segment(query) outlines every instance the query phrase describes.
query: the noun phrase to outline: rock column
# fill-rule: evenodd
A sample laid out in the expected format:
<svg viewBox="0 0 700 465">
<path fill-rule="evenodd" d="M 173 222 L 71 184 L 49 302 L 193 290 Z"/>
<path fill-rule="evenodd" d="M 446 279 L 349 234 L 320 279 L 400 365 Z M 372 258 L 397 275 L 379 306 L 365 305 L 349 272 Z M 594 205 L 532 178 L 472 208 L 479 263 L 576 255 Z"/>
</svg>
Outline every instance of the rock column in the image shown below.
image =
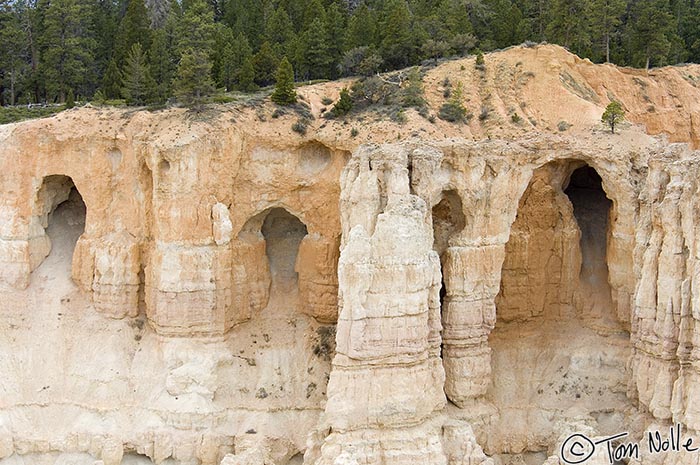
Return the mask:
<svg viewBox="0 0 700 465">
<path fill-rule="evenodd" d="M 430 420 L 445 406 L 443 369 L 438 356 L 439 338 L 433 337 L 439 333 L 439 299 L 440 281 L 439 258 L 432 248 L 432 231 L 425 201 L 410 191 L 407 152 L 367 149 L 356 155 L 345 170 L 342 180 L 343 194 L 341 200 L 344 239 L 339 264 L 340 314 L 337 329 L 337 348 L 329 383 L 325 420 L 326 436 L 320 451 L 308 451 L 307 460 L 315 460 L 317 464 L 358 463 L 352 458 L 363 457 L 363 463 L 404 464 L 447 464 L 441 441 L 441 427 Z"/>
</svg>

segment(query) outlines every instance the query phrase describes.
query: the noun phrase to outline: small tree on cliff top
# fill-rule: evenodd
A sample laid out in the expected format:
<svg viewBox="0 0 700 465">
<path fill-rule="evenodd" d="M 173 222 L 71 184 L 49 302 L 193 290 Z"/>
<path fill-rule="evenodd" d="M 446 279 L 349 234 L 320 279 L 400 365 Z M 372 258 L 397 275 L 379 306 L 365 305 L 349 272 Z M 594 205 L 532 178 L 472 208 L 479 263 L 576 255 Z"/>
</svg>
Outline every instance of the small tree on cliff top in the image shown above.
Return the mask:
<svg viewBox="0 0 700 465">
<path fill-rule="evenodd" d="M 614 134 L 616 125 L 624 120 L 624 111 L 620 103 L 616 101 L 612 101 L 607 107 L 600 120 L 611 128 L 611 132 Z"/>
<path fill-rule="evenodd" d="M 211 94 L 214 90 L 214 85 L 211 79 L 211 69 L 212 65 L 207 54 L 203 51 L 190 48 L 186 50 L 183 54 L 177 69 L 177 76 L 174 82 L 174 90 L 179 100 L 186 105 L 199 108 L 203 102 L 205 97 Z"/>
<path fill-rule="evenodd" d="M 280 105 L 290 105 L 296 103 L 297 99 L 294 83 L 294 72 L 291 64 L 286 57 L 284 57 L 277 70 L 275 77 L 276 79 L 275 88 L 271 97 L 272 101 Z"/>
<path fill-rule="evenodd" d="M 331 111 L 331 114 L 336 117 L 346 115 L 352 108 L 353 104 L 351 96 L 349 91 L 347 88 L 343 88 L 340 92 L 340 98 L 335 104 Z"/>
</svg>

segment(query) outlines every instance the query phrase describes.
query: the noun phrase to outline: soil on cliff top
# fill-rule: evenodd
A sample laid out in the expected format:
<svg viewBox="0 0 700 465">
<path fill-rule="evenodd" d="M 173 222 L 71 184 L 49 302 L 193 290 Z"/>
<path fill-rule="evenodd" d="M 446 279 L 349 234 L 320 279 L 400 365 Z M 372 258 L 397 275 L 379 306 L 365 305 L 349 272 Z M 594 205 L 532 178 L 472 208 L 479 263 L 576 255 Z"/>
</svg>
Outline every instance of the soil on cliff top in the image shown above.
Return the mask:
<svg viewBox="0 0 700 465">
<path fill-rule="evenodd" d="M 622 129 L 667 135 L 671 142 L 689 142 L 696 148 L 700 147 L 700 65 L 683 65 L 646 70 L 622 68 L 609 64 L 594 64 L 554 45 L 520 46 L 485 55 L 485 68 L 477 69 L 474 57 L 455 59 L 422 68 L 424 96 L 427 104 L 421 116 L 415 108 L 385 108 L 375 105 L 369 109 L 355 110 L 345 117 L 330 120 L 321 116 L 333 105 L 323 104 L 330 99 L 336 101 L 342 88 L 351 87 L 355 78 L 298 87 L 298 94 L 310 111 L 279 110 L 269 99 L 241 101 L 228 104 L 210 105 L 200 113 L 177 108 L 151 112 L 145 110 L 90 106 L 63 112 L 53 117 L 5 126 L 0 133 L 0 139 L 18 126 L 68 131 L 66 135 L 97 131 L 106 123 L 111 131 L 127 125 L 137 124 L 144 138 L 155 138 L 165 142 L 183 137 L 181 129 L 189 130 L 198 125 L 233 125 L 253 137 L 280 145 L 297 145 L 304 140 L 318 140 L 329 146 L 350 150 L 363 143 L 385 143 L 400 140 L 438 140 L 456 138 L 471 140 L 520 138 L 545 133 L 572 135 L 607 130 L 599 120 L 607 104 L 613 99 L 622 103 L 628 122 Z M 463 90 L 463 102 L 467 112 L 467 122 L 452 123 L 438 118 L 440 107 L 448 101 L 450 90 L 460 85 Z M 292 127 L 300 120 L 306 120 L 305 133 Z M 392 120 L 387 114 L 393 112 L 402 114 Z"/>
</svg>

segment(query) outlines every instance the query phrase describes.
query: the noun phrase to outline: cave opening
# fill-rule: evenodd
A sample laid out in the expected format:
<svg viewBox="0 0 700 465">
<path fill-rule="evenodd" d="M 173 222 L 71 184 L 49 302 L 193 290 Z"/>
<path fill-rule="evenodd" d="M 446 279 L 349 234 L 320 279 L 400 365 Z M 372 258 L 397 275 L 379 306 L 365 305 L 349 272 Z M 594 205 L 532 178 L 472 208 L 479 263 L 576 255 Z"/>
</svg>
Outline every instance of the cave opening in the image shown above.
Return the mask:
<svg viewBox="0 0 700 465">
<path fill-rule="evenodd" d="M 298 274 L 296 270 L 296 262 L 301 242 L 308 232 L 306 227 L 298 218 L 282 208 L 274 208 L 269 211 L 262 224 L 261 232 L 266 242 L 266 253 L 269 265 L 271 281 L 271 293 L 273 294 L 277 291 L 288 292 L 298 288 Z"/>
<path fill-rule="evenodd" d="M 433 248 L 440 257 L 442 284 L 440 292 L 440 303 L 442 308 L 446 296 L 445 275 L 445 267 L 446 253 L 449 246 L 450 239 L 457 233 L 461 232 L 467 223 L 462 208 L 462 202 L 458 193 L 453 190 L 442 192 L 441 200 L 432 208 L 433 228 Z"/>
<path fill-rule="evenodd" d="M 491 350 L 492 382 L 486 397 L 498 410 L 497 418 L 489 427 L 485 449 L 487 453 L 499 455 L 505 463 L 551 450 L 559 439 L 562 430 L 584 418 L 598 434 L 608 434 L 625 427 L 625 413 L 630 404 L 626 396 L 627 367 L 630 351 L 629 337 L 617 320 L 608 280 L 607 251 L 612 229 L 611 214 L 613 204 L 603 188 L 602 178 L 594 168 L 580 161 L 566 160 L 547 164 L 536 170 L 520 200 L 517 213 L 505 251 L 500 291 L 496 299 L 496 324 L 488 339 Z"/>
<path fill-rule="evenodd" d="M 32 270 L 36 270 L 42 274 L 70 276 L 73 253 L 78 239 L 84 231 L 86 218 L 86 206 L 81 195 L 70 177 L 62 175 L 52 175 L 44 178 L 36 197 L 34 214 L 30 223 L 30 260 Z"/>
<path fill-rule="evenodd" d="M 309 232 L 301 218 L 282 207 L 272 207 L 257 213 L 246 221 L 236 238 L 241 267 L 246 272 L 244 286 L 246 296 L 254 295 L 257 299 L 255 307 L 249 307 L 249 317 L 232 328 L 227 339 L 231 352 L 236 359 L 230 367 L 230 379 L 235 380 L 220 391 L 221 395 L 229 398 L 232 406 L 248 409 L 253 408 L 270 413 L 250 420 L 247 427 L 260 431 L 275 423 L 278 412 L 293 411 L 300 419 L 291 436 L 295 438 L 305 438 L 322 403 L 326 401 L 326 389 L 335 352 L 335 323 L 320 322 L 307 313 L 302 292 L 305 277 L 314 263 L 303 243 Z M 242 305 L 250 305 L 250 300 L 244 301 Z"/>
<path fill-rule="evenodd" d="M 609 220 L 612 202 L 607 196 L 602 186 L 602 179 L 595 169 L 587 165 L 574 170 L 564 191 L 573 207 L 573 214 L 580 231 L 579 243 L 581 256 L 581 263 L 579 277 L 579 312 L 590 324 L 602 329 L 602 327 L 616 326 L 615 313 L 612 309 L 612 301 L 608 275 L 607 254 L 607 243 L 609 239 Z"/>
</svg>

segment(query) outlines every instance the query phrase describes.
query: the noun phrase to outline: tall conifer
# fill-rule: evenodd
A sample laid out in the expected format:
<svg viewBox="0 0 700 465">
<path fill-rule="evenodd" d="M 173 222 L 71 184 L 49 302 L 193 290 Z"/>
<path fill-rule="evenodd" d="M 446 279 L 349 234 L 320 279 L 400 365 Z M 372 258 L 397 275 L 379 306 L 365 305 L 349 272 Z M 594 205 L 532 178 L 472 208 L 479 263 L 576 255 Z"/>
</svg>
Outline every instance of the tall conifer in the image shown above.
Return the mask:
<svg viewBox="0 0 700 465">
<path fill-rule="evenodd" d="M 276 79 L 275 88 L 271 98 L 274 102 L 280 105 L 291 105 L 297 101 L 296 91 L 294 85 L 294 72 L 291 64 L 285 56 L 281 61 L 275 76 Z"/>
</svg>

